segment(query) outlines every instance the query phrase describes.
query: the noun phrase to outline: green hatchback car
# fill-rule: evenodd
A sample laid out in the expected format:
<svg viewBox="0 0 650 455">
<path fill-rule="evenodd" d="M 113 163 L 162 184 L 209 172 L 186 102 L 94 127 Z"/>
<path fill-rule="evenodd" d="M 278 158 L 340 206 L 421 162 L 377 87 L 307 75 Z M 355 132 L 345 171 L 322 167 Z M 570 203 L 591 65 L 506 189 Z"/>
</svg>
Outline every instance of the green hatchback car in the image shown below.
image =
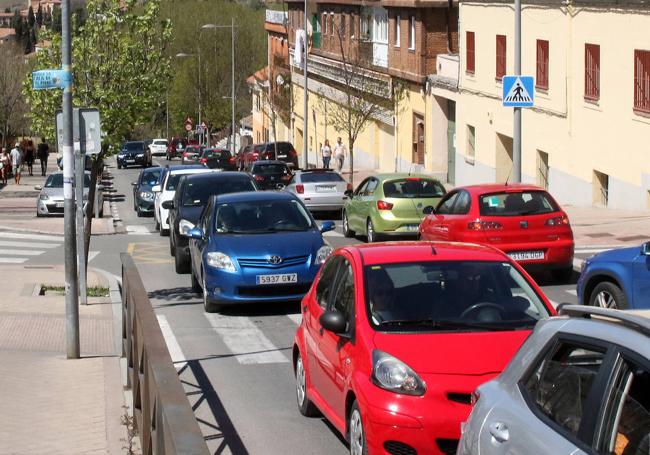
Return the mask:
<svg viewBox="0 0 650 455">
<path fill-rule="evenodd" d="M 357 234 L 366 235 L 369 243 L 379 241 L 382 237 L 395 236 L 417 236 L 419 226 L 425 215 L 424 210 L 428 207 L 436 207 L 439 201 L 446 193 L 444 186 L 436 179 L 426 175 L 390 173 L 372 176 L 367 178 L 358 186 L 354 192 L 350 191 L 342 213 L 344 235 L 351 238 Z"/>
</svg>

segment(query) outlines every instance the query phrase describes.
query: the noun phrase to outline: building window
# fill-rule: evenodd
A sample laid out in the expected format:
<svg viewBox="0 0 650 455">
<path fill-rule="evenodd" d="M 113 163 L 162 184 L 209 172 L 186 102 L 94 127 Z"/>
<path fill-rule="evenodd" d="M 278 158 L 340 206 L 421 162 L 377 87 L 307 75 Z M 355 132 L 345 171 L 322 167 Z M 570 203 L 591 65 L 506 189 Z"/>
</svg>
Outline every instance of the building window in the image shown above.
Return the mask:
<svg viewBox="0 0 650 455">
<path fill-rule="evenodd" d="M 350 16 L 349 25 L 351 39 L 355 37 L 355 24 L 356 20 L 355 16 L 351 13 L 350 12 Z"/>
<path fill-rule="evenodd" d="M 546 40 L 537 40 L 536 77 L 536 88 L 548 90 L 549 86 L 549 42 Z"/>
<path fill-rule="evenodd" d="M 415 16 L 410 16 L 409 19 L 409 49 L 411 50 L 415 50 L 415 41 L 416 27 Z"/>
<path fill-rule="evenodd" d="M 537 185 L 547 190 L 549 189 L 549 161 L 548 154 L 542 151 L 538 150 L 537 153 Z"/>
<path fill-rule="evenodd" d="M 584 98 L 590 100 L 598 100 L 600 92 L 600 46 L 593 44 L 585 44 L 585 91 Z"/>
<path fill-rule="evenodd" d="M 371 33 L 372 35 L 373 18 L 371 12 L 364 12 L 361 17 L 361 39 L 365 41 L 370 41 L 372 38 Z"/>
<path fill-rule="evenodd" d="M 328 33 L 328 18 L 327 13 L 323 13 L 321 22 L 322 24 L 322 31 L 323 35 L 327 35 Z"/>
<path fill-rule="evenodd" d="M 471 159 L 475 159 L 475 127 L 467 124 L 467 157 Z"/>
<path fill-rule="evenodd" d="M 506 35 L 496 35 L 496 79 L 501 81 L 503 77 L 506 73 L 506 68 L 507 59 L 506 55 L 507 47 Z"/>
<path fill-rule="evenodd" d="M 344 38 L 345 40 L 346 32 L 346 15 L 343 13 L 341 13 L 340 16 L 340 34 L 343 40 Z"/>
<path fill-rule="evenodd" d="M 401 16 L 397 14 L 395 21 L 395 47 L 400 47 L 401 43 Z"/>
<path fill-rule="evenodd" d="M 384 43 L 388 44 L 388 16 L 387 11 L 382 8 L 376 8 L 373 17 L 374 27 L 373 34 L 372 38 L 374 42 Z"/>
<path fill-rule="evenodd" d="M 336 34 L 335 31 L 334 16 L 334 12 L 330 12 L 330 18 L 329 16 L 330 22 L 329 27 L 331 36 Z"/>
<path fill-rule="evenodd" d="M 650 113 L 650 51 L 644 50 L 634 50 L 634 109 L 640 111 L 647 113 Z"/>
<path fill-rule="evenodd" d="M 471 74 L 475 74 L 475 33 L 467 31 L 466 34 L 466 72 Z"/>
</svg>

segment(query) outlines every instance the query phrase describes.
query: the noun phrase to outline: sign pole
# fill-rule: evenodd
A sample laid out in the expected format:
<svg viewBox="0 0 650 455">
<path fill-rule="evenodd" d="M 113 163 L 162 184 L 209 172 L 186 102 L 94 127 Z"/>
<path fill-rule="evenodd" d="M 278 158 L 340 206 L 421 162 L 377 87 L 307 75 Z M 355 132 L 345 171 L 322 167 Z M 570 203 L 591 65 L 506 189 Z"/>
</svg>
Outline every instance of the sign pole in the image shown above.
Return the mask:
<svg viewBox="0 0 650 455">
<path fill-rule="evenodd" d="M 75 213 L 75 198 L 73 190 L 74 165 L 73 136 L 73 119 L 72 96 L 73 87 L 71 83 L 64 88 L 62 100 L 63 122 L 63 143 L 62 147 L 63 157 L 64 205 L 65 286 L 66 326 L 66 350 L 68 359 L 78 359 L 80 356 L 78 286 L 77 271 Z M 72 69 L 70 15 L 70 0 L 63 0 L 61 8 L 62 18 L 62 70 L 71 74 Z"/>
<path fill-rule="evenodd" d="M 513 145 L 513 163 L 512 176 L 511 180 L 516 183 L 521 183 L 521 177 L 522 160 L 521 149 L 522 119 L 522 112 L 521 107 L 514 107 L 514 122 Z M 514 0 L 515 30 L 515 76 L 521 76 L 521 0 Z"/>
<path fill-rule="evenodd" d="M 308 36 L 307 32 L 308 28 L 308 0 L 304 0 L 304 60 L 303 64 L 304 76 L 304 95 L 303 114 L 304 126 L 303 139 L 304 169 L 308 169 Z"/>
<path fill-rule="evenodd" d="M 80 147 L 80 137 L 74 137 L 74 145 L 76 159 L 75 174 L 76 221 L 76 237 L 79 279 L 79 300 L 80 304 L 87 305 L 87 290 L 86 269 L 85 238 L 84 234 L 85 230 L 83 203 L 84 199 L 85 161 L 85 156 Z M 81 134 L 81 127 L 76 134 Z M 78 116 L 79 112 L 75 112 Z"/>
</svg>

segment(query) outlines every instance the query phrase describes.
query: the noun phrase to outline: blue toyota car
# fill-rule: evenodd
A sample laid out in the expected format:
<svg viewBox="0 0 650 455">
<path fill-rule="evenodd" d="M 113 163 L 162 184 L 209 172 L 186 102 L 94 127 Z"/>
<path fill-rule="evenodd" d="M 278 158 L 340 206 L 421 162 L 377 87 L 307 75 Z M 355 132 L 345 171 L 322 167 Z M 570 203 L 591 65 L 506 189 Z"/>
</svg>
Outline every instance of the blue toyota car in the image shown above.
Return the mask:
<svg viewBox="0 0 650 455">
<path fill-rule="evenodd" d="M 282 192 L 247 192 L 218 195 L 210 198 L 195 228 L 187 232 L 190 242 L 192 288 L 197 292 L 202 292 L 205 312 L 217 312 L 222 305 L 250 302 L 270 302 L 300 300 L 308 291 L 321 265 L 331 253 L 331 248 L 324 243 L 322 233 L 334 229 L 334 223 L 326 220 L 320 228 L 300 200 L 290 193 Z"/>
<path fill-rule="evenodd" d="M 650 309 L 650 241 L 640 246 L 610 250 L 600 253 L 584 261 L 577 287 L 578 301 L 582 304 L 623 310 L 630 309 Z"/>
</svg>

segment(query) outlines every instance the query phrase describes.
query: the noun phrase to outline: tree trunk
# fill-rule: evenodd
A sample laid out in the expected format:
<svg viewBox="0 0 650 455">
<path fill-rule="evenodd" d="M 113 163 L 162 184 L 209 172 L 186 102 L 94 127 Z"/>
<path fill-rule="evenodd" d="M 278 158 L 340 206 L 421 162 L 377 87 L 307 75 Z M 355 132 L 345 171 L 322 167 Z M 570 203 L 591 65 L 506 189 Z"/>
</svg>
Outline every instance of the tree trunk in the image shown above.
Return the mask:
<svg viewBox="0 0 650 455">
<path fill-rule="evenodd" d="M 348 139 L 349 147 L 349 167 L 350 175 L 349 180 L 350 184 L 354 187 L 354 143 L 355 143 L 353 139 L 349 137 Z"/>
</svg>

